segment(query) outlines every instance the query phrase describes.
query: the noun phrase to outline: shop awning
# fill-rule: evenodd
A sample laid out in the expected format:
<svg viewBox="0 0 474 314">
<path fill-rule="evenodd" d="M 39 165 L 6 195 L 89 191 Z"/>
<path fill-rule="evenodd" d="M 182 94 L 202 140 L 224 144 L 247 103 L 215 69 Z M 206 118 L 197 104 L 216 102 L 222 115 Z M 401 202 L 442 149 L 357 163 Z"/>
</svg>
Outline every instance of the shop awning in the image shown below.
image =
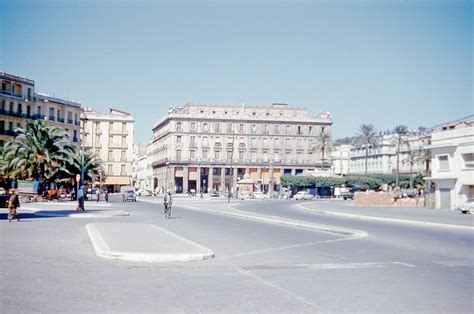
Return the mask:
<svg viewBox="0 0 474 314">
<path fill-rule="evenodd" d="M 107 176 L 105 181 L 104 184 L 109 185 L 130 185 L 130 177 L 126 176 Z"/>
</svg>

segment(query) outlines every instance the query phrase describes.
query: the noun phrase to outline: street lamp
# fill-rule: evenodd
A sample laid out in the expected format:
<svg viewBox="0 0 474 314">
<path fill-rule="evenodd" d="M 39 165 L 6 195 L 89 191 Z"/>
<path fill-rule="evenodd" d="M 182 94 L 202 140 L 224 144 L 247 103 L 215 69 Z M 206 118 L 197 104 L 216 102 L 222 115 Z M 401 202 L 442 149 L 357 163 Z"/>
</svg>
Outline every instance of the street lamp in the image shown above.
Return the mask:
<svg viewBox="0 0 474 314">
<path fill-rule="evenodd" d="M 77 192 L 77 196 L 81 195 L 81 198 L 78 197 L 78 209 L 82 210 L 83 211 L 85 210 L 84 205 L 84 199 L 85 195 L 84 186 L 84 152 L 85 134 L 86 136 L 85 128 L 85 124 L 88 119 L 84 116 L 81 116 L 80 119 L 82 122 L 82 136 L 80 148 L 81 156 L 81 166 L 80 183 Z M 81 193 L 79 195 L 79 189 L 81 189 Z M 77 181 L 77 176 L 76 179 Z"/>
<path fill-rule="evenodd" d="M 233 158 L 234 150 L 235 134 L 233 128 L 232 129 L 232 142 L 231 153 L 230 172 L 230 180 L 228 198 L 228 203 L 230 203 L 231 195 L 231 194 L 233 190 Z"/>
</svg>

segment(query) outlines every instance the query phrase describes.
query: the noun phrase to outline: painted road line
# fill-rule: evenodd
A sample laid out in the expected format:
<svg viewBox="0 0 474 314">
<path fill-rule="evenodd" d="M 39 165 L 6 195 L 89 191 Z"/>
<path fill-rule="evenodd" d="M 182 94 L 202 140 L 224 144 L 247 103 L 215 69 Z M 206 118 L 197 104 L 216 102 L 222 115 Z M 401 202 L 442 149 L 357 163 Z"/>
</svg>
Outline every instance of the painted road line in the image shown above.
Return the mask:
<svg viewBox="0 0 474 314">
<path fill-rule="evenodd" d="M 295 204 L 295 206 L 304 210 L 309 211 L 330 215 L 349 218 L 366 220 L 371 221 L 378 221 L 383 222 L 396 223 L 410 225 L 415 225 L 433 227 L 452 229 L 467 231 L 474 231 L 474 226 L 468 226 L 448 224 L 422 221 L 410 220 L 394 218 L 388 218 L 369 216 L 352 214 L 330 211 L 311 208 L 305 206 L 318 203 L 314 202 L 310 203 L 302 204 Z"/>
</svg>

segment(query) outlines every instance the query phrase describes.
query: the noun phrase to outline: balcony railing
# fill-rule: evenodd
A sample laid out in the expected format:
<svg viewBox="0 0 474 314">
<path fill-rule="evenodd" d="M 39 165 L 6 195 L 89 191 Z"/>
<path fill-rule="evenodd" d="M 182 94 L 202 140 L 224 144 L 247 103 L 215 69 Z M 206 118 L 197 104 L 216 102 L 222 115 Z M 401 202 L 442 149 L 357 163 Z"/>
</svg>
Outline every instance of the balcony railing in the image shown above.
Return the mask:
<svg viewBox="0 0 474 314">
<path fill-rule="evenodd" d="M 31 119 L 36 120 L 41 120 L 45 118 L 45 115 L 39 114 L 33 114 L 35 115 L 31 115 Z"/>
<path fill-rule="evenodd" d="M 50 121 L 55 121 L 55 117 L 50 115 L 49 118 Z"/>
<path fill-rule="evenodd" d="M 16 135 L 15 131 L 11 130 L 8 130 L 0 129 L 0 135 L 5 135 L 14 136 Z"/>
<path fill-rule="evenodd" d="M 73 124 L 73 120 L 71 119 L 67 119 L 67 123 L 69 124 Z"/>
<path fill-rule="evenodd" d="M 65 119 L 60 117 L 58 117 L 57 120 L 59 122 L 64 123 Z"/>
<path fill-rule="evenodd" d="M 18 98 L 22 98 L 22 94 L 20 93 L 16 93 L 9 90 L 5 90 L 1 89 L 0 92 L 0 94 L 6 95 Z"/>
</svg>

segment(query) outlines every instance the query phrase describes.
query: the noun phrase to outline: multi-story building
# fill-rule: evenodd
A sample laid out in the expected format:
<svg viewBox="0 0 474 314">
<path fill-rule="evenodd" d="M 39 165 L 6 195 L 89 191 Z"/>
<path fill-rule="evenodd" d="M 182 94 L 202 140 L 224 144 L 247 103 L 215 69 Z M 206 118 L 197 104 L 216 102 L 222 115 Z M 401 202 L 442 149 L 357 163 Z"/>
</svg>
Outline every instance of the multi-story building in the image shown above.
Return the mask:
<svg viewBox="0 0 474 314">
<path fill-rule="evenodd" d="M 369 149 L 367 159 L 367 174 L 395 174 L 397 166 L 397 155 L 396 134 L 388 132 L 381 133 L 378 140 L 379 144 L 376 148 Z M 407 174 L 414 174 L 424 172 L 425 166 L 423 158 L 426 135 L 422 132 L 411 132 L 406 136 L 407 141 L 400 147 L 399 165 L 400 173 Z M 352 146 L 350 153 L 350 159 L 349 170 L 350 174 L 365 174 L 366 156 L 365 148 L 359 148 Z"/>
<path fill-rule="evenodd" d="M 114 109 L 110 109 L 108 113 L 101 113 L 93 111 L 88 108 L 84 112 L 81 118 L 83 125 L 83 134 L 82 138 L 85 151 L 91 151 L 98 155 L 104 163 L 106 178 L 104 184 L 111 192 L 118 192 L 121 186 L 131 185 L 133 151 L 134 119 L 129 113 Z"/>
<path fill-rule="evenodd" d="M 45 120 L 50 124 L 58 126 L 66 131 L 75 145 L 78 146 L 80 123 L 79 117 L 82 111 L 80 103 L 49 96 L 35 92 L 35 82 L 29 79 L 16 76 L 2 72 L 0 72 L 1 87 L 0 92 L 0 145 L 4 145 L 4 141 L 14 136 L 16 127 L 25 127 L 28 122 L 39 119 Z"/>
<path fill-rule="evenodd" d="M 349 170 L 350 162 L 350 152 L 353 145 L 345 144 L 335 145 L 332 150 L 331 154 L 332 166 L 332 173 L 335 175 L 344 176 L 350 173 L 350 168 Z"/>
<path fill-rule="evenodd" d="M 431 145 L 427 147 L 431 149 L 432 163 L 431 176 L 425 178 L 428 184 L 433 183 L 435 208 L 455 209 L 455 207 L 470 198 L 474 198 L 474 117 L 470 115 L 470 119 L 454 121 L 443 126 L 438 129 L 431 134 Z"/>
<path fill-rule="evenodd" d="M 147 151 L 148 147 L 147 143 L 142 143 L 134 145 L 133 161 L 132 166 L 132 175 L 134 186 L 137 188 L 152 190 L 152 169 L 149 161 L 150 159 Z"/>
<path fill-rule="evenodd" d="M 314 118 L 309 117 L 306 108 L 292 108 L 285 104 L 277 104 L 267 107 L 187 104 L 170 110 L 153 128 L 153 139 L 149 146 L 149 151 L 152 159 L 153 177 L 153 188 L 170 188 L 179 193 L 193 190 L 207 192 L 212 189 L 222 191 L 233 190 L 238 180 L 242 179 L 246 174 L 255 182 L 257 187 L 263 191 L 278 189 L 282 175 L 300 175 L 309 173 L 323 166 L 321 152 L 318 148 L 318 135 L 322 130 L 330 135 L 332 123 L 332 116 L 326 112 L 321 113 Z M 327 160 L 325 165 L 328 169 L 330 164 Z"/>
</svg>

